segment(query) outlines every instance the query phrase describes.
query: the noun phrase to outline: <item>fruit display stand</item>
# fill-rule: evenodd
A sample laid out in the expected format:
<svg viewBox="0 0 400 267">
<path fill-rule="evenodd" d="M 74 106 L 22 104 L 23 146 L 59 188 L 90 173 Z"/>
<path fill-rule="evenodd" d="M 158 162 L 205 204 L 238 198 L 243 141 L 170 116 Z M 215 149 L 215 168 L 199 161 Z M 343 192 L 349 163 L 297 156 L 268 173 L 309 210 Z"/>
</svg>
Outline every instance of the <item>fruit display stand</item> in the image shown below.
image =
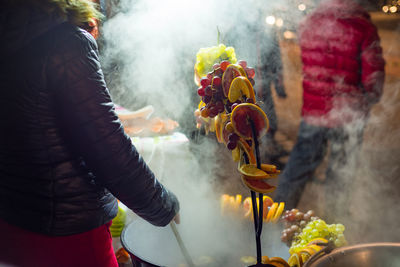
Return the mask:
<svg viewBox="0 0 400 267">
<path fill-rule="evenodd" d="M 194 114 L 199 128 L 204 127 L 206 133 L 214 132 L 218 142 L 223 144 L 231 151 L 233 161 L 238 162 L 238 171 L 241 175 L 241 181 L 250 191 L 251 197 L 247 198 L 241 203 L 242 195 L 230 196 L 225 194 L 221 196 L 221 213 L 229 211 L 240 212 L 254 224 L 256 247 L 256 257 L 255 262 L 249 261 L 250 267 L 275 266 L 296 267 L 302 267 L 304 263 L 314 255 L 324 254 L 347 243 L 343 233 L 345 227 L 341 224 L 329 224 L 314 215 L 313 211 L 304 213 L 296 209 L 284 211 L 285 203 L 275 203 L 267 194 L 275 190 L 275 186 L 269 184 L 269 179 L 277 178 L 280 172 L 274 165 L 262 163 L 260 157 L 260 148 L 259 143 L 263 135 L 268 131 L 269 122 L 257 99 L 253 88 L 255 75 L 254 69 L 248 66 L 246 61 L 242 60 L 236 62 L 236 56 L 233 48 L 227 48 L 222 44 L 218 46 L 199 50 L 196 56 L 197 61 L 195 65 L 195 82 L 198 87 L 197 92 L 200 98 L 200 102 Z M 264 223 L 284 222 L 285 227 L 280 240 L 288 245 L 290 256 L 288 261 L 278 257 L 267 257 L 262 254 L 261 241 L 261 235 Z M 272 244 L 277 241 L 271 240 Z"/>
</svg>

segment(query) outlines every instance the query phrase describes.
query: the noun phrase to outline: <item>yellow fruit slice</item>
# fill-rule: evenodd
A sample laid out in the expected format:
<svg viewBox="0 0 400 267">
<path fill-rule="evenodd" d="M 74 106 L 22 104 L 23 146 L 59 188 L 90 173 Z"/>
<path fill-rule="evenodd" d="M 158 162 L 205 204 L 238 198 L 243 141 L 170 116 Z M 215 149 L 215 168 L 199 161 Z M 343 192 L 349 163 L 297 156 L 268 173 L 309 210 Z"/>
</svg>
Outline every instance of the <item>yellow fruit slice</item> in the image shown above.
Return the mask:
<svg viewBox="0 0 400 267">
<path fill-rule="evenodd" d="M 268 264 L 274 265 L 280 267 L 290 267 L 289 265 L 283 258 L 279 257 L 271 257 L 269 260 Z"/>
<path fill-rule="evenodd" d="M 241 155 L 240 155 L 241 153 L 239 147 L 235 147 L 237 148 L 233 149 L 231 153 L 232 153 L 232 158 L 234 162 L 239 162 L 240 160 Z"/>
<path fill-rule="evenodd" d="M 253 87 L 250 82 L 246 77 L 240 76 L 235 78 L 234 78 L 231 83 L 228 94 L 228 98 L 231 103 L 233 103 L 237 101 L 238 100 L 243 100 L 241 96 L 246 96 L 246 98 L 252 99 L 254 103 L 255 101 L 255 96 Z"/>
<path fill-rule="evenodd" d="M 246 197 L 248 198 L 245 198 L 243 202 L 244 218 L 250 217 L 252 213 L 252 202 L 251 197 Z"/>
<path fill-rule="evenodd" d="M 289 257 L 288 262 L 289 266 L 292 267 L 301 267 L 303 264 L 303 262 L 299 254 L 298 253 L 294 253 Z"/>
<path fill-rule="evenodd" d="M 285 205 L 285 203 L 284 202 L 280 202 L 276 211 L 271 220 L 274 223 L 276 223 L 279 219 L 281 215 L 283 212 Z"/>
<path fill-rule="evenodd" d="M 223 92 L 225 97 L 228 97 L 230 87 L 232 82 L 234 78 L 241 76 L 247 77 L 245 70 L 239 65 L 237 64 L 230 64 L 228 66 L 223 74 L 222 79 L 222 84 Z"/>
<path fill-rule="evenodd" d="M 269 257 L 267 256 L 262 256 L 262 260 L 261 258 L 262 264 L 268 264 L 269 262 Z"/>
<path fill-rule="evenodd" d="M 257 262 L 255 257 L 249 256 L 242 256 L 240 259 L 241 262 L 247 265 L 248 264 L 255 264 Z"/>
<path fill-rule="evenodd" d="M 230 196 L 227 194 L 223 194 L 220 198 L 220 206 L 221 214 L 225 214 L 227 209 L 229 205 L 229 200 Z"/>
<path fill-rule="evenodd" d="M 238 194 L 236 194 L 235 199 L 235 210 L 236 212 L 239 208 L 242 201 L 242 195 Z"/>
<path fill-rule="evenodd" d="M 269 177 L 269 175 L 267 173 L 260 169 L 258 169 L 256 165 L 252 164 L 242 164 L 244 165 L 240 166 L 239 171 L 242 175 L 246 176 L 246 178 L 251 179 L 264 179 Z"/>
<path fill-rule="evenodd" d="M 279 204 L 276 202 L 274 202 L 270 208 L 267 215 L 266 222 L 272 221 L 271 220 L 273 217 L 274 216 Z"/>
<path fill-rule="evenodd" d="M 299 253 L 301 257 L 303 262 L 306 262 L 312 255 L 316 253 L 314 250 L 306 247 L 302 249 L 299 252 Z"/>
<path fill-rule="evenodd" d="M 234 127 L 236 133 L 241 137 L 245 139 L 253 139 L 252 123 L 255 129 L 256 138 L 262 137 L 267 131 L 269 127 L 269 122 L 267 117 L 263 110 L 258 106 L 254 104 L 248 103 L 243 103 L 236 106 L 233 110 L 231 114 L 230 120 Z"/>
<path fill-rule="evenodd" d="M 201 99 L 198 105 L 198 110 L 202 109 L 201 108 L 206 106 L 206 105 Z"/>
<path fill-rule="evenodd" d="M 311 245 L 307 245 L 306 247 L 315 251 L 316 252 L 320 251 L 322 248 L 323 247 L 313 244 L 309 244 Z"/>
</svg>

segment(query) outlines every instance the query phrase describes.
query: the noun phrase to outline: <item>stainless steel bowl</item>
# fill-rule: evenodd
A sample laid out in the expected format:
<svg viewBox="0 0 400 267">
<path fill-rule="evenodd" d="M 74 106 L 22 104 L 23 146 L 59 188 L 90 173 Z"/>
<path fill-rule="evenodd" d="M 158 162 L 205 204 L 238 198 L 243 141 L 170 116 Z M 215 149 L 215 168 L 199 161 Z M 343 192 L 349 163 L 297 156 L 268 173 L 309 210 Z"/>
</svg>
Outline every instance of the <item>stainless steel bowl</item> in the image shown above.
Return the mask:
<svg viewBox="0 0 400 267">
<path fill-rule="evenodd" d="M 400 267 L 400 243 L 369 243 L 344 247 L 336 249 L 325 255 L 310 258 L 305 264 L 304 267 L 361 267 Z"/>
</svg>

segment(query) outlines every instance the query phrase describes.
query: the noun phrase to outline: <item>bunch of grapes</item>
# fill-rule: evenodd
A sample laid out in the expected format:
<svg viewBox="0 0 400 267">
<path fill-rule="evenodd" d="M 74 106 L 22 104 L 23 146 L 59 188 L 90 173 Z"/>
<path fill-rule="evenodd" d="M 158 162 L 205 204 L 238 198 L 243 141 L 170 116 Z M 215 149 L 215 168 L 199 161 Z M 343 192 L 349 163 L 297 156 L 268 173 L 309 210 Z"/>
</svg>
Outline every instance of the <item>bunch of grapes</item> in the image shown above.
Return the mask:
<svg viewBox="0 0 400 267">
<path fill-rule="evenodd" d="M 302 230 L 310 221 L 314 221 L 319 219 L 315 214 L 313 210 L 310 210 L 305 213 L 302 212 L 297 209 L 293 209 L 291 210 L 286 210 L 282 218 L 285 228 L 282 232 L 281 241 L 285 243 L 289 246 L 291 245 L 293 240 L 300 234 Z"/>
<path fill-rule="evenodd" d="M 224 60 L 219 63 L 215 63 L 212 67 L 212 71 L 208 72 L 200 81 L 200 86 L 197 90 L 197 94 L 200 96 L 202 101 L 205 105 L 200 109 L 200 113 L 203 118 L 207 118 L 208 117 L 213 118 L 220 113 L 225 112 L 229 114 L 235 106 L 241 103 L 240 99 L 234 103 L 231 103 L 226 97 L 223 92 L 222 83 L 222 78 L 224 73 L 227 68 L 232 62 Z M 246 72 L 246 74 L 250 82 L 254 85 L 255 69 L 247 66 L 247 62 L 241 59 L 238 63 Z M 248 99 L 247 101 L 252 101 L 252 99 Z"/>
<path fill-rule="evenodd" d="M 199 76 L 202 77 L 206 75 L 211 69 L 215 62 L 219 62 L 224 60 L 228 60 L 233 63 L 237 62 L 235 51 L 233 47 L 227 47 L 223 44 L 219 44 L 218 46 L 209 47 L 205 48 L 201 48 L 196 55 L 196 60 L 195 69 Z"/>
<path fill-rule="evenodd" d="M 326 224 L 325 220 L 319 219 L 310 221 L 302 230 L 301 233 L 296 236 L 289 250 L 291 254 L 299 251 L 311 241 L 317 238 L 323 238 L 327 240 L 335 245 L 335 247 L 339 247 L 343 246 L 347 244 L 347 242 L 343 233 L 345 229 L 344 224 Z"/>
</svg>

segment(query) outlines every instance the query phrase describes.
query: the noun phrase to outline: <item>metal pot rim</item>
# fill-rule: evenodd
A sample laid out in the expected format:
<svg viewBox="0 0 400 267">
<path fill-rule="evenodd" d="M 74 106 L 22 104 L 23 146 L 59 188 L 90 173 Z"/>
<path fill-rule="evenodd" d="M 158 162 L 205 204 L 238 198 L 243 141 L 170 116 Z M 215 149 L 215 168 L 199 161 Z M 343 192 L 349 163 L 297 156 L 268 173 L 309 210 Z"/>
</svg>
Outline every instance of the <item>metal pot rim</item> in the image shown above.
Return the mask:
<svg viewBox="0 0 400 267">
<path fill-rule="evenodd" d="M 354 244 L 356 245 L 347 246 L 338 248 L 333 250 L 329 253 L 325 254 L 320 254 L 319 256 L 315 254 L 316 257 L 312 257 L 307 261 L 305 263 L 303 267 L 312 267 L 312 264 L 318 260 L 320 260 L 326 257 L 330 257 L 334 256 L 338 254 L 342 254 L 348 251 L 362 250 L 363 249 L 374 247 L 399 247 L 400 249 L 400 243 L 392 242 L 374 242 L 375 243 Z"/>
</svg>

